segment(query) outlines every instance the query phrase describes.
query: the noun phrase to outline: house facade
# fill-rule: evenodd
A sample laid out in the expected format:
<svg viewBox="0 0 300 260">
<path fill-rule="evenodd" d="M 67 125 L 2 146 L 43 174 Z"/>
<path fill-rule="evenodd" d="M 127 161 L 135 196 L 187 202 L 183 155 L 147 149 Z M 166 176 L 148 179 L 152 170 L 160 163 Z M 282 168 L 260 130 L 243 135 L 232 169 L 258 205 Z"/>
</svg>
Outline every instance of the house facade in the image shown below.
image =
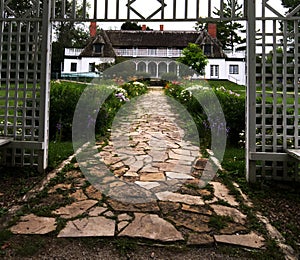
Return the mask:
<svg viewBox="0 0 300 260">
<path fill-rule="evenodd" d="M 222 46 L 216 37 L 216 26 L 209 26 L 208 31 L 165 31 L 161 25 L 160 30 L 154 31 L 147 31 L 143 25 L 143 30 L 139 31 L 115 30 L 102 30 L 97 33 L 91 33 L 91 37 L 89 43 L 82 49 L 66 48 L 64 61 L 62 67 L 62 77 L 66 77 L 78 75 L 89 77 L 94 77 L 99 75 L 95 65 L 107 63 L 114 63 L 117 58 L 130 59 L 135 63 L 137 71 L 149 73 L 152 78 L 158 78 L 167 73 L 173 73 L 178 74 L 178 65 L 175 60 L 182 55 L 182 50 L 190 43 L 195 43 L 199 45 L 208 59 L 208 63 L 205 69 L 205 73 L 204 77 L 207 79 L 216 79 L 229 80 L 241 85 L 246 85 L 245 56 L 241 53 L 227 53 L 223 51 Z M 169 58 L 161 60 L 155 58 Z"/>
</svg>

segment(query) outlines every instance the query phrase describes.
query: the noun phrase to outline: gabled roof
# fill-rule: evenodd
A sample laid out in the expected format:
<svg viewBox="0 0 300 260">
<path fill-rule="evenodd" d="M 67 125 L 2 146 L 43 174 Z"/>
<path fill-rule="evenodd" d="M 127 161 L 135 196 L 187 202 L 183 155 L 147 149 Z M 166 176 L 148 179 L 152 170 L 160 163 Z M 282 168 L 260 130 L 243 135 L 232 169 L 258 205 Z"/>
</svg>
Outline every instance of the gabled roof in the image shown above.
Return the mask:
<svg viewBox="0 0 300 260">
<path fill-rule="evenodd" d="M 195 31 L 138 31 L 114 30 L 110 30 L 105 32 L 110 39 L 114 47 L 126 47 L 130 46 L 139 47 L 171 47 L 182 48 L 187 47 L 188 43 L 195 42 L 200 34 Z"/>
<path fill-rule="evenodd" d="M 101 32 L 95 37 L 91 37 L 87 45 L 83 50 L 79 56 L 80 57 L 116 57 L 116 55 L 112 45 L 109 38 L 108 38 L 106 34 L 102 29 Z M 94 52 L 94 46 L 95 44 L 99 44 L 103 45 L 103 53 L 99 54 Z"/>
<path fill-rule="evenodd" d="M 211 44 L 213 52 L 209 57 L 222 58 L 226 56 L 222 49 L 222 44 L 217 39 L 213 38 L 205 31 L 141 31 L 119 30 L 102 30 L 95 38 L 91 38 L 89 44 L 85 47 L 80 56 L 89 57 L 97 57 L 101 56 L 108 57 L 116 57 L 114 50 L 114 48 L 131 48 L 135 47 L 140 48 L 172 48 L 183 49 L 190 43 L 196 43 L 202 46 Z M 93 44 L 104 44 L 103 55 L 95 54 L 93 51 Z"/>
<path fill-rule="evenodd" d="M 199 36 L 195 42 L 197 44 L 201 46 L 207 45 L 211 45 L 213 48 L 212 55 L 208 56 L 210 57 L 221 58 L 226 57 L 225 53 L 223 51 L 222 47 L 222 43 L 216 38 L 211 37 L 206 31 L 202 31 L 199 35 Z"/>
</svg>

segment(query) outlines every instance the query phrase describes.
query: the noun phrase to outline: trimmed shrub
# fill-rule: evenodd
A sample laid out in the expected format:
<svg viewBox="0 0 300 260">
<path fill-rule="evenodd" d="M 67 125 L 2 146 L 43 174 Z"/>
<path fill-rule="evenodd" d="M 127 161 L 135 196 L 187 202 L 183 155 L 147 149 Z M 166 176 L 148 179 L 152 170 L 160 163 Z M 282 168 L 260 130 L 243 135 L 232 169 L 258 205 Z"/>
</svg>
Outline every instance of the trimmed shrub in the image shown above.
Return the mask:
<svg viewBox="0 0 300 260">
<path fill-rule="evenodd" d="M 50 121 L 49 125 L 50 129 L 50 140 L 63 141 L 70 141 L 72 138 L 72 125 L 74 113 L 78 102 L 86 87 L 92 87 L 85 84 L 74 83 L 72 82 L 57 81 L 51 83 L 50 102 Z M 96 117 L 96 122 L 95 127 L 96 135 L 106 135 L 108 128 L 110 128 L 115 115 L 124 102 L 125 102 L 129 99 L 147 92 L 147 85 L 139 82 L 130 82 L 132 83 L 127 83 L 121 86 L 95 86 L 90 90 L 95 92 L 98 97 L 109 94 L 105 101 L 100 108 L 98 115 L 93 115 L 87 110 L 86 118 L 87 122 L 83 122 L 83 124 L 89 124 L 89 121 Z"/>
<path fill-rule="evenodd" d="M 62 81 L 56 81 L 51 83 L 50 98 L 50 120 L 49 124 L 50 140 L 71 140 L 72 136 L 71 134 L 73 115 L 78 101 L 86 86 L 85 84 L 73 83 Z"/>
<path fill-rule="evenodd" d="M 173 81 L 178 80 L 178 78 L 177 74 L 170 72 L 169 73 L 165 73 L 160 77 L 164 80 L 169 81 Z"/>
<path fill-rule="evenodd" d="M 200 138 L 206 143 L 210 142 L 210 126 L 208 121 L 207 116 L 204 112 L 203 108 L 195 97 L 195 94 L 201 98 L 208 98 L 211 92 L 205 90 L 209 87 L 194 86 L 196 87 L 184 87 L 178 84 L 167 83 L 165 87 L 165 93 L 170 96 L 176 99 L 180 102 L 185 106 L 192 116 L 197 126 L 198 130 L 200 134 Z M 217 88 L 213 88 L 214 93 L 215 93 L 219 101 L 223 111 L 225 117 L 226 123 L 226 128 L 229 142 L 234 145 L 238 145 L 240 135 L 245 129 L 245 97 L 238 94 L 221 86 Z"/>
</svg>

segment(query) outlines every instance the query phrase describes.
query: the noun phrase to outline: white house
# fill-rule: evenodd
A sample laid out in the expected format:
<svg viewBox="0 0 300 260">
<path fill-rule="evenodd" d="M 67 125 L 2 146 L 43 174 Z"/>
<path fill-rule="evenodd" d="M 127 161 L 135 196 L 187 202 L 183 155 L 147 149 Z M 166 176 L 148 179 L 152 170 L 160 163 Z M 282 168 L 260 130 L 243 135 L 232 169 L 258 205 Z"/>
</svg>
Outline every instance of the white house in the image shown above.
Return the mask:
<svg viewBox="0 0 300 260">
<path fill-rule="evenodd" d="M 164 31 L 161 25 L 159 31 L 147 31 L 144 26 L 142 31 L 112 30 L 102 30 L 97 34 L 93 34 L 88 44 L 83 49 L 65 48 L 65 58 L 62 67 L 62 77 L 74 76 L 93 77 L 98 75 L 95 65 L 106 63 L 114 63 L 118 57 L 131 59 L 135 62 L 137 71 L 149 73 L 153 78 L 157 78 L 166 73 L 178 73 L 178 68 L 175 60 L 182 55 L 182 50 L 190 43 L 196 43 L 202 48 L 204 53 L 208 58 L 208 63 L 205 69 L 205 79 L 212 79 L 229 80 L 241 85 L 246 85 L 245 57 L 245 53 L 239 52 L 224 52 L 221 44 L 216 37 L 216 29 L 215 25 L 210 25 L 207 31 Z M 152 60 L 149 58 L 169 58 L 167 61 Z M 135 59 L 133 58 L 146 58 L 145 60 Z"/>
<path fill-rule="evenodd" d="M 205 69 L 205 77 L 208 79 L 215 79 L 228 80 L 240 85 L 246 85 L 247 80 L 246 73 L 246 62 L 245 57 L 246 51 L 223 51 L 226 55 L 225 60 L 224 58 L 208 59 L 208 63 Z"/>
</svg>

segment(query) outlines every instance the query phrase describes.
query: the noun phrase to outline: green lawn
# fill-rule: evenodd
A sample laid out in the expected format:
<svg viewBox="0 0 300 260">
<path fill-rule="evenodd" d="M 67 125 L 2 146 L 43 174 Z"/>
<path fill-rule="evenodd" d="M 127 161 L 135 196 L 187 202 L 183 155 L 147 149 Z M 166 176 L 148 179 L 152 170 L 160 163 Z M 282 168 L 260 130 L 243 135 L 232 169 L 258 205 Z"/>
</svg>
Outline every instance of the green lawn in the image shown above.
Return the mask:
<svg viewBox="0 0 300 260">
<path fill-rule="evenodd" d="M 222 86 L 228 90 L 229 90 L 233 91 L 242 95 L 245 95 L 246 91 L 246 87 L 229 81 L 217 80 L 208 80 L 209 85 L 215 88 L 217 88 L 222 87 Z"/>
<path fill-rule="evenodd" d="M 49 145 L 48 165 L 48 167 L 49 171 L 50 170 L 55 168 L 63 161 L 73 154 L 73 146 L 71 141 L 69 142 L 50 142 Z"/>
</svg>

